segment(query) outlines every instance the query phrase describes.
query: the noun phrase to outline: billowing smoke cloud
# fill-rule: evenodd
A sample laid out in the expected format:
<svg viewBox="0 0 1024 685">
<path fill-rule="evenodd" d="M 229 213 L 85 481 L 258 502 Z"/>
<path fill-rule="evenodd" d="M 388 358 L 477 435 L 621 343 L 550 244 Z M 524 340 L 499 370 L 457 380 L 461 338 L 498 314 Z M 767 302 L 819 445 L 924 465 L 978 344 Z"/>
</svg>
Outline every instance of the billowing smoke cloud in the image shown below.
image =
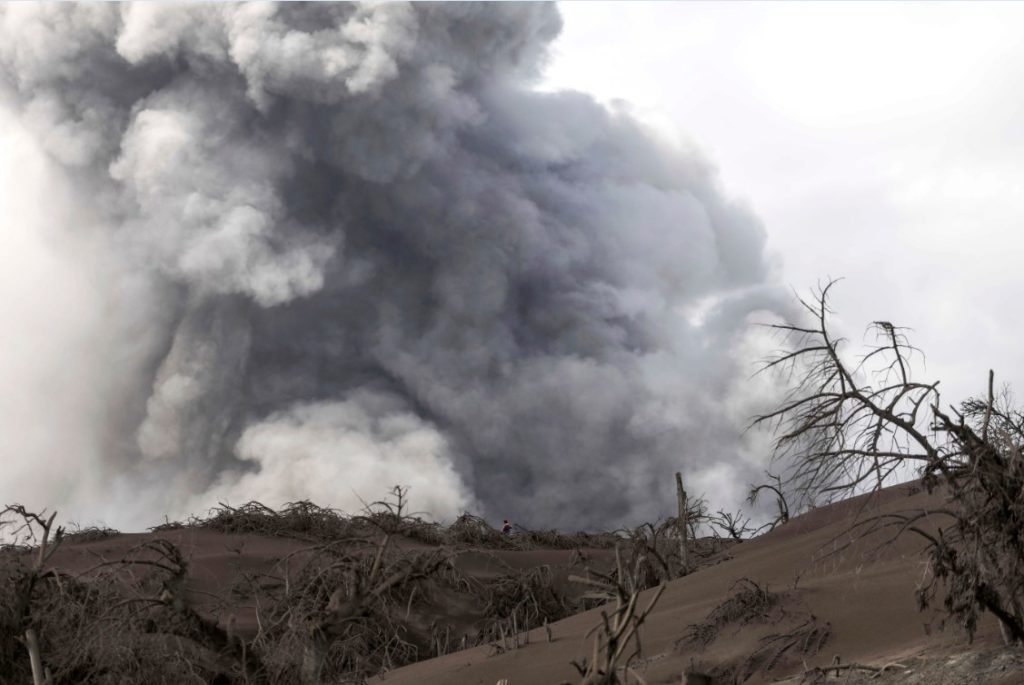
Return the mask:
<svg viewBox="0 0 1024 685">
<path fill-rule="evenodd" d="M 562 22 L 554 6 L 535 4 L 399 4 L 14 5 L 0 13 L 0 74 L 3 101 L 48 156 L 49 174 L 68 186 L 58 251 L 78 241 L 91 249 L 60 263 L 91 278 L 94 339 L 73 382 L 89 384 L 87 419 L 65 427 L 55 415 L 34 417 L 78 442 L 75 454 L 61 454 L 63 475 L 44 474 L 52 444 L 9 447 L 4 462 L 20 464 L 0 480 L 6 499 L 19 499 L 29 483 L 45 482 L 46 503 L 102 513 L 131 511 L 143 524 L 217 502 L 258 498 L 273 504 L 302 497 L 351 509 L 357 495 L 374 500 L 393 483 L 412 484 L 415 506 L 445 517 L 469 506 L 538 526 L 608 526 L 669 512 L 671 472 L 681 468 L 698 487 L 731 487 L 726 500 L 742 490 L 760 458 L 738 432 L 750 412 L 747 322 L 752 312 L 775 307 L 763 229 L 750 213 L 724 198 L 706 161 L 663 144 L 625 111 L 611 111 L 581 93 L 540 93 L 534 86 Z"/>
</svg>

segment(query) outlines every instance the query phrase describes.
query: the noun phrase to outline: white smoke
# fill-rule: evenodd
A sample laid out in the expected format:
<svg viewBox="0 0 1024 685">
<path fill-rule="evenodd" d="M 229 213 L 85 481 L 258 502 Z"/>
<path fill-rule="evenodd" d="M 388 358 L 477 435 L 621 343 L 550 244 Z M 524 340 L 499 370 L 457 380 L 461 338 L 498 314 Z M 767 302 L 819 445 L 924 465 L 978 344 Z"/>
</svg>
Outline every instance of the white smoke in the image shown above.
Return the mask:
<svg viewBox="0 0 1024 685">
<path fill-rule="evenodd" d="M 447 518 L 466 506 L 544 526 L 606 526 L 665 514 L 673 492 L 662 484 L 678 468 L 697 483 L 747 483 L 764 457 L 741 432 L 746 416 L 750 317 L 779 307 L 759 221 L 723 195 L 707 162 L 663 143 L 624 110 L 609 111 L 581 93 L 539 93 L 533 87 L 561 21 L 554 6 L 535 4 L 285 4 L 14 5 L 0 9 L 0 97 L 47 158 L 34 178 L 7 178 L 19 199 L 1 200 L 23 241 L 2 296 L 26 292 L 48 304 L 5 316 L 5 336 L 19 335 L 28 349 L 4 357 L 23 371 L 1 396 L 24 409 L 3 420 L 60 437 L 4 443 L 0 494 L 138 526 L 228 499 L 279 503 L 302 498 L 350 509 L 398 484 L 412 485 L 413 507 Z M 27 390 L 74 360 L 65 395 Z M 24 197 L 55 199 L 32 209 Z M 4 169 L 16 168 L 4 145 Z"/>
<path fill-rule="evenodd" d="M 238 440 L 236 451 L 240 458 L 257 466 L 256 471 L 224 472 L 206 494 L 196 500 L 197 507 L 215 497 L 220 501 L 242 502 L 251 499 L 274 501 L 308 499 L 317 502 L 350 502 L 364 499 L 369 486 L 376 485 L 375 498 L 383 497 L 388 484 L 401 484 L 410 488 L 419 507 L 427 511 L 445 513 L 479 506 L 465 488 L 453 465 L 448 444 L 439 432 L 416 415 L 407 411 L 400 400 L 377 393 L 357 391 L 344 401 L 301 404 L 247 427 Z"/>
</svg>

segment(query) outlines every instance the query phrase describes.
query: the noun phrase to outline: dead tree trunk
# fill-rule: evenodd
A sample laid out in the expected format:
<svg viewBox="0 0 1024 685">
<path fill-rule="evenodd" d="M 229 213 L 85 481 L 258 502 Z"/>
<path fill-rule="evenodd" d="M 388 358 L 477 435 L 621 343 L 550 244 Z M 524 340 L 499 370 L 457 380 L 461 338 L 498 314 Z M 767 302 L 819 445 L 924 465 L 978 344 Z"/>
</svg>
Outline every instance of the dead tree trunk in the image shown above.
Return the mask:
<svg viewBox="0 0 1024 685">
<path fill-rule="evenodd" d="M 314 629 L 303 648 L 300 676 L 302 685 L 320 685 L 324 663 L 326 659 L 328 646 L 326 637 L 321 631 Z"/>
<path fill-rule="evenodd" d="M 48 685 L 51 681 L 49 674 L 43 667 L 37 635 L 33 628 L 28 628 L 25 633 L 26 646 L 29 652 L 33 681 L 34 685 Z"/>
<path fill-rule="evenodd" d="M 686 575 L 689 571 L 688 537 L 687 504 L 687 495 L 683 487 L 681 472 L 676 472 L 677 497 L 678 505 L 678 517 L 677 521 L 680 549 L 680 575 Z"/>
</svg>

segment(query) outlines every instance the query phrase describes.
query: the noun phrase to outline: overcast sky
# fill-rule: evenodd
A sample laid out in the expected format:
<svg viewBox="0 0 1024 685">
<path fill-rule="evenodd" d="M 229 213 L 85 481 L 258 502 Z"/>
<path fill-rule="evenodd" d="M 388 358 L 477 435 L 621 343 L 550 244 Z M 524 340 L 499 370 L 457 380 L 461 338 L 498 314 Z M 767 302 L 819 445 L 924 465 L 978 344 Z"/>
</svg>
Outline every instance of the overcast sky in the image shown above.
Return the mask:
<svg viewBox="0 0 1024 685">
<path fill-rule="evenodd" d="M 545 86 L 587 90 L 607 102 L 620 99 L 680 144 L 697 145 L 718 168 L 728 193 L 748 201 L 765 224 L 785 282 L 801 291 L 828 276 L 846 277 L 834 300 L 843 325 L 858 342 L 865 324 L 879 318 L 914 328 L 913 340 L 927 353 L 927 377 L 940 378 L 948 401 L 983 389 L 990 365 L 1001 379 L 1021 388 L 1022 310 L 1018 303 L 1024 281 L 1024 199 L 1022 195 L 1024 130 L 1024 44 L 1020 40 L 1024 5 L 1015 3 L 601 3 L 562 3 L 565 24 Z"/>
</svg>

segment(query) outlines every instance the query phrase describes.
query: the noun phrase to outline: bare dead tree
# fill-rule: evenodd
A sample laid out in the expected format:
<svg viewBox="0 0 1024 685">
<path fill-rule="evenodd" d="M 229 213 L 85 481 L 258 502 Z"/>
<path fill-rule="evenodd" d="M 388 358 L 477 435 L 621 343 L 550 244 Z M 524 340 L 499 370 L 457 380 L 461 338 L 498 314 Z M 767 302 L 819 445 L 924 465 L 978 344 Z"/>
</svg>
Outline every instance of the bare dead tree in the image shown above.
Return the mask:
<svg viewBox="0 0 1024 685">
<path fill-rule="evenodd" d="M 23 635 L 20 639 L 28 652 L 34 685 L 44 685 L 53 681 L 49 671 L 43 664 L 37 631 L 37 626 L 33 625 L 31 608 L 36 586 L 49 572 L 47 564 L 62 542 L 64 527 L 53 527 L 57 512 L 53 512 L 48 516 L 43 512 L 37 513 L 29 511 L 19 503 L 5 506 L 0 513 L 0 532 L 4 532 L 13 538 L 14 544 L 35 545 L 29 568 L 16 579 L 16 602 L 8 616 L 2 617 L 13 635 Z M 13 519 L 5 518 L 12 515 Z"/>
<path fill-rule="evenodd" d="M 800 303 L 809 315 L 809 322 L 771 325 L 784 336 L 788 348 L 766 361 L 763 370 L 780 371 L 791 381 L 791 389 L 779 409 L 757 417 L 754 423 L 772 427 L 776 434 L 775 457 L 790 464 L 789 482 L 803 499 L 842 497 L 878 489 L 895 478 L 918 475 L 927 489 L 944 493 L 948 505 L 936 509 L 872 518 L 869 525 L 856 524 L 861 532 L 889 526 L 896 536 L 910 531 L 926 540 L 932 580 L 917 595 L 922 608 L 935 601 L 940 592 L 946 612 L 973 634 L 980 611 L 991 611 L 999 620 L 1007 642 L 1024 642 L 1024 460 L 1024 416 L 1007 402 L 996 402 L 990 372 L 988 397 L 965 401 L 959 409 L 941 410 L 938 383 L 921 383 L 912 379 L 912 357 L 920 352 L 907 341 L 906 329 L 878 320 L 868 328 L 875 340 L 857 366 L 851 366 L 839 350 L 844 340 L 833 335 L 829 326 L 829 296 L 834 280 Z"/>
<path fill-rule="evenodd" d="M 763 371 L 780 371 L 792 384 L 780 408 L 755 418 L 754 425 L 766 425 L 776 430 L 776 458 L 794 465 L 788 479 L 804 499 L 820 496 L 828 498 L 877 487 L 909 465 L 943 467 L 943 456 L 929 437 L 927 410 L 939 401 L 937 383 L 923 384 L 910 379 L 910 359 L 918 350 L 908 343 L 904 330 L 884 321 L 874 322 L 869 330 L 876 334 L 876 342 L 856 367 L 851 367 L 839 352 L 846 339 L 834 336 L 828 324 L 829 309 L 828 298 L 834 280 L 816 292 L 815 298 L 798 300 L 812 320 L 807 324 L 774 324 L 769 327 L 782 333 L 788 348 L 764 362 Z"/>
<path fill-rule="evenodd" d="M 688 547 L 688 517 L 687 494 L 684 489 L 680 472 L 676 472 L 675 477 L 676 481 L 679 537 L 680 575 L 686 575 L 690 569 L 690 565 Z"/>
<path fill-rule="evenodd" d="M 770 482 L 757 485 L 752 485 L 747 500 L 752 506 L 756 505 L 761 492 L 768 492 L 775 495 L 777 508 L 777 514 L 773 519 L 760 528 L 758 532 L 772 530 L 776 527 L 789 521 L 790 517 L 790 507 L 785 492 L 781 477 L 770 472 L 766 472 Z"/>
<path fill-rule="evenodd" d="M 709 520 L 712 526 L 723 532 L 729 538 L 738 542 L 753 534 L 757 529 L 750 525 L 750 519 L 740 511 L 733 513 L 722 510 L 719 510 L 716 515 L 712 516 Z"/>
<path fill-rule="evenodd" d="M 616 570 L 614 575 L 590 571 L 586 577 L 570 576 L 569 580 L 593 587 L 595 594 L 614 602 L 614 608 L 610 613 L 602 609 L 600 623 L 587 633 L 587 637 L 594 636 L 590 657 L 571 662 L 581 676 L 580 685 L 625 685 L 643 682 L 630 666 L 632 660 L 641 656 L 642 651 L 639 629 L 658 601 L 665 588 L 664 584 L 659 586 L 644 609 L 640 610 L 638 604 L 640 591 L 637 581 L 622 560 L 619 548 L 616 546 Z"/>
<path fill-rule="evenodd" d="M 408 511 L 408 486 L 394 485 L 386 497 L 368 504 L 364 505 L 364 518 L 387 535 L 394 535 L 403 532 L 415 516 Z"/>
<path fill-rule="evenodd" d="M 307 622 L 308 636 L 302 656 L 301 680 L 304 685 L 318 685 L 321 681 L 324 665 L 330 645 L 335 641 L 344 638 L 354 624 L 369 616 L 386 593 L 392 588 L 433 574 L 450 560 L 445 552 L 427 554 L 387 570 L 382 562 L 386 546 L 386 538 L 379 548 L 369 572 L 365 576 L 356 573 L 353 590 L 348 593 L 343 585 L 339 587 L 331 594 L 326 608 L 309 617 Z"/>
<path fill-rule="evenodd" d="M 936 428 L 950 438 L 950 463 L 946 471 L 929 470 L 924 473 L 924 485 L 930 489 L 946 486 L 950 505 L 945 513 L 953 521 L 931 536 L 915 524 L 909 528 L 929 540 L 932 580 L 919 591 L 919 604 L 927 607 L 942 591 L 944 608 L 973 634 L 980 611 L 989 611 L 998 618 L 1006 643 L 1024 643 L 1024 477 L 1024 414 L 1005 404 L 997 404 L 992 393 L 993 375 L 990 371 L 987 401 L 970 400 L 962 404 L 960 411 L 952 410 L 953 417 L 935 407 Z"/>
</svg>

